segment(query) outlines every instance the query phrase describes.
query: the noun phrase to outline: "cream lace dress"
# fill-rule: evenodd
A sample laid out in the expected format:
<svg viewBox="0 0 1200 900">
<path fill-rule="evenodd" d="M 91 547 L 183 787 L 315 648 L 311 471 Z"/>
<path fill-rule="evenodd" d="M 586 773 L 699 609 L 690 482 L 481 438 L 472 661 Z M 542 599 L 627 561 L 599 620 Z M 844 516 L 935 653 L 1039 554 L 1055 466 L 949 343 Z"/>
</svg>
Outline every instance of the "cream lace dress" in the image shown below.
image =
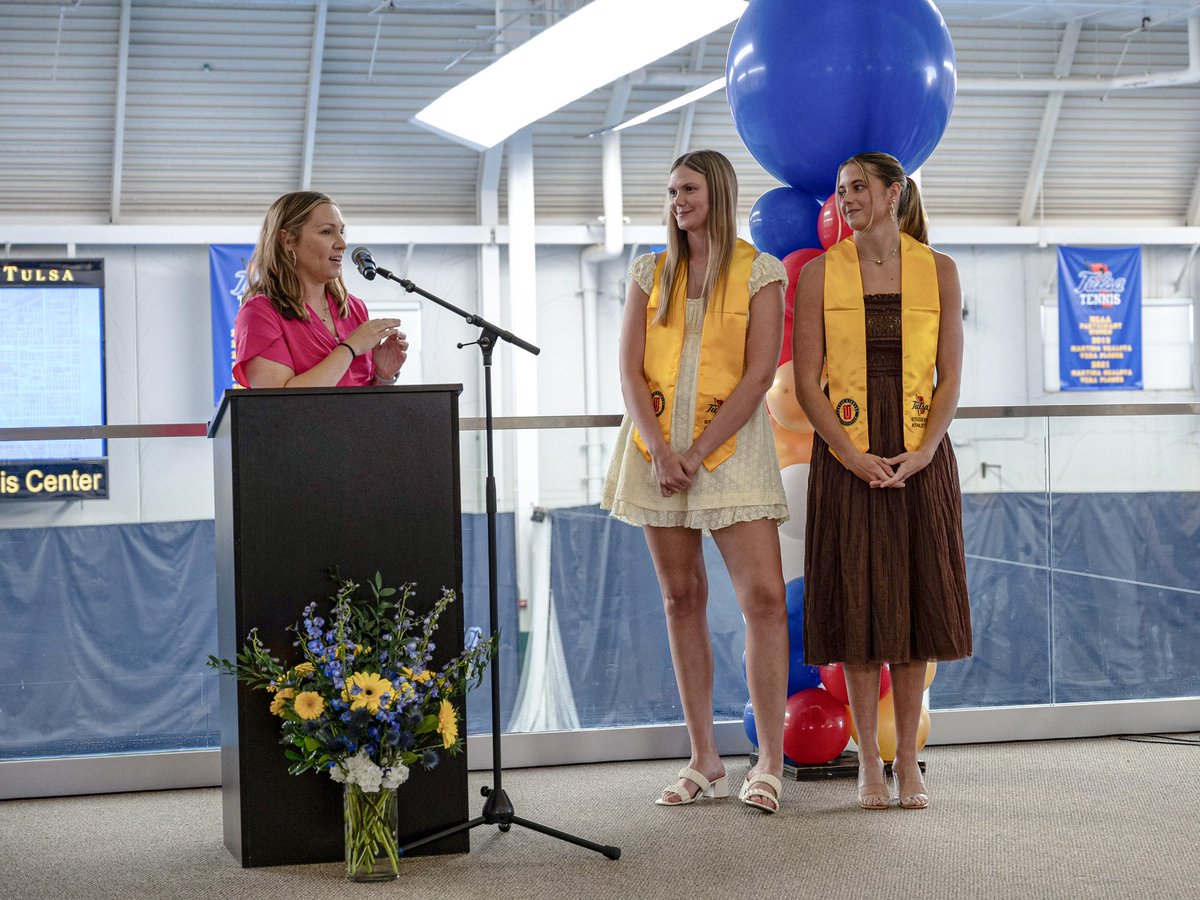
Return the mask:
<svg viewBox="0 0 1200 900">
<path fill-rule="evenodd" d="M 738 432 L 735 453 L 711 472 L 701 464 L 689 489 L 663 498 L 654 477 L 652 467 L 634 443 L 632 418 L 626 413 L 618 433 L 601 503 L 617 519 L 635 526 L 684 527 L 713 531 L 738 522 L 769 518 L 781 523 L 789 518 L 768 413 L 764 401 Z M 701 338 L 705 315 L 705 300 L 689 298 L 686 302 L 685 331 L 671 427 L 671 448 L 683 453 L 691 444 Z M 787 276 L 781 262 L 769 254 L 760 253 L 753 262 L 749 288 L 751 297 L 767 284 L 780 281 L 786 288 Z M 647 294 L 652 291 L 656 259 L 653 253 L 636 258 L 630 274 Z"/>
</svg>

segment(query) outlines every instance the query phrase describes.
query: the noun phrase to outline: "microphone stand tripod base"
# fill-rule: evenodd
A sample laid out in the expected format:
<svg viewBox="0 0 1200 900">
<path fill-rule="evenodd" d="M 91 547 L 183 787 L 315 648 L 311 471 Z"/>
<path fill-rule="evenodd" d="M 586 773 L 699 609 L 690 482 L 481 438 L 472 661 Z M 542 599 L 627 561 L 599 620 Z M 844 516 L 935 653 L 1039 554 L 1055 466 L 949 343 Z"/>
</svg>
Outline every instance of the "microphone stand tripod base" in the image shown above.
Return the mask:
<svg viewBox="0 0 1200 900">
<path fill-rule="evenodd" d="M 494 460 L 494 436 L 491 369 L 493 348 L 500 339 L 535 355 L 540 354 L 540 349 L 477 315 L 465 311 L 375 264 L 375 274 L 400 284 L 408 293 L 415 293 L 457 314 L 470 324 L 481 328 L 478 340 L 458 346 L 478 345 L 481 352 L 484 375 L 486 469 L 486 511 L 487 515 L 490 635 L 498 635 L 497 544 L 496 532 L 497 500 Z M 498 657 L 491 662 L 492 760 L 493 785 L 481 788 L 486 801 L 481 816 L 409 843 L 400 849 L 401 855 L 421 846 L 481 825 L 496 824 L 501 832 L 507 832 L 515 824 L 596 852 L 612 860 L 620 859 L 621 850 L 615 846 L 604 845 L 516 816 L 511 802 L 502 787 L 500 685 Z"/>
</svg>

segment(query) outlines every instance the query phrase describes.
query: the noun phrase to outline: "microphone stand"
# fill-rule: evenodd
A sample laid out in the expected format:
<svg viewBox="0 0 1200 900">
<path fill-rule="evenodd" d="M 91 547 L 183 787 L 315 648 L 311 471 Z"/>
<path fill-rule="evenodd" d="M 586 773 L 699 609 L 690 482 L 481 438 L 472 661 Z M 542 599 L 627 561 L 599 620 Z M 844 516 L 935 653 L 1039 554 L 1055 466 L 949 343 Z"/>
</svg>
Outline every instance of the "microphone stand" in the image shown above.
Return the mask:
<svg viewBox="0 0 1200 900">
<path fill-rule="evenodd" d="M 356 258 L 361 273 L 370 281 L 377 274 L 397 283 L 409 293 L 415 293 L 462 317 L 468 324 L 481 327 L 477 341 L 456 344 L 459 349 L 474 344 L 481 349 L 484 373 L 486 456 L 486 517 L 487 521 L 490 629 L 492 637 L 496 637 L 498 629 L 497 546 L 496 530 L 497 498 L 493 453 L 493 423 L 491 377 L 492 355 L 497 339 L 502 339 L 534 355 L 540 354 L 540 349 L 477 315 L 465 311 L 415 285 L 411 280 L 397 276 L 383 267 L 362 265 Z M 515 824 L 597 852 L 610 859 L 620 859 L 621 848 L 599 844 L 518 816 L 502 785 L 499 653 L 491 664 L 492 760 L 493 784 L 482 786 L 481 793 L 486 799 L 480 816 L 412 842 L 401 848 L 402 854 L 424 845 L 478 826 L 496 824 L 501 832 L 507 832 Z"/>
</svg>

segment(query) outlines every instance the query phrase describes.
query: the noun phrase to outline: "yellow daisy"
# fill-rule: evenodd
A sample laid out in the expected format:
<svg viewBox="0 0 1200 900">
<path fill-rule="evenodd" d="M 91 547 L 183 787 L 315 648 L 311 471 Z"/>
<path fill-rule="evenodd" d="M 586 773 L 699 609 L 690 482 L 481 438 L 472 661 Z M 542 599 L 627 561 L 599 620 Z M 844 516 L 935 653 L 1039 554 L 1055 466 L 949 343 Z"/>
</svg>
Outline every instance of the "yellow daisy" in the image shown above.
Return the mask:
<svg viewBox="0 0 1200 900">
<path fill-rule="evenodd" d="M 295 696 L 295 691 L 291 688 L 284 688 L 278 692 L 272 701 L 270 707 L 270 712 L 278 716 L 284 716 L 285 707 L 288 700 Z"/>
<path fill-rule="evenodd" d="M 314 665 L 310 662 L 306 661 L 297 665 L 293 670 L 293 674 L 302 676 L 314 673 Z"/>
<path fill-rule="evenodd" d="M 319 717 L 324 710 L 325 702 L 319 693 L 312 691 L 304 691 L 297 695 L 294 702 L 294 708 L 300 719 L 311 720 Z"/>
<path fill-rule="evenodd" d="M 387 709 L 387 703 L 382 700 L 384 694 L 394 694 L 393 684 L 378 673 L 356 673 L 346 680 L 346 685 L 341 698 L 350 703 L 352 709 L 358 709 L 365 708 L 373 714 L 378 713 L 381 703 Z M 352 691 L 357 687 L 358 692 Z"/>
<path fill-rule="evenodd" d="M 418 684 L 424 684 L 435 676 L 431 670 L 423 670 L 420 672 L 414 672 L 410 667 L 403 667 L 401 670 L 402 674 L 409 680 Z"/>
<path fill-rule="evenodd" d="M 458 738 L 458 727 L 455 712 L 452 706 L 447 700 L 443 699 L 439 706 L 437 732 L 442 735 L 444 749 L 448 749 L 456 743 Z"/>
</svg>

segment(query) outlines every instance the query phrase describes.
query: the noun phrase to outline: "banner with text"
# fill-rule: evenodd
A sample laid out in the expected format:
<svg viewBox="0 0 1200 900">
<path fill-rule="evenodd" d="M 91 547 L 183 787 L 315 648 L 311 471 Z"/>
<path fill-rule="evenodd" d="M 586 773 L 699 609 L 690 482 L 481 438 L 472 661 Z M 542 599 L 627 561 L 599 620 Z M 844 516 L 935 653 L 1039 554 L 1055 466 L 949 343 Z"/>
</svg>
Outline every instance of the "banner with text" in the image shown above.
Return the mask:
<svg viewBox="0 0 1200 900">
<path fill-rule="evenodd" d="M 1090 390 L 1139 390 L 1143 389 L 1141 254 L 1141 247 L 1109 248 L 1058 247 L 1059 344 L 1060 386 L 1063 391 Z"/>
<path fill-rule="evenodd" d="M 210 245 L 210 279 L 214 407 L 219 404 L 225 390 L 235 387 L 232 372 L 234 353 L 233 328 L 242 295 L 246 286 L 246 267 L 254 249 L 254 244 Z"/>
</svg>

